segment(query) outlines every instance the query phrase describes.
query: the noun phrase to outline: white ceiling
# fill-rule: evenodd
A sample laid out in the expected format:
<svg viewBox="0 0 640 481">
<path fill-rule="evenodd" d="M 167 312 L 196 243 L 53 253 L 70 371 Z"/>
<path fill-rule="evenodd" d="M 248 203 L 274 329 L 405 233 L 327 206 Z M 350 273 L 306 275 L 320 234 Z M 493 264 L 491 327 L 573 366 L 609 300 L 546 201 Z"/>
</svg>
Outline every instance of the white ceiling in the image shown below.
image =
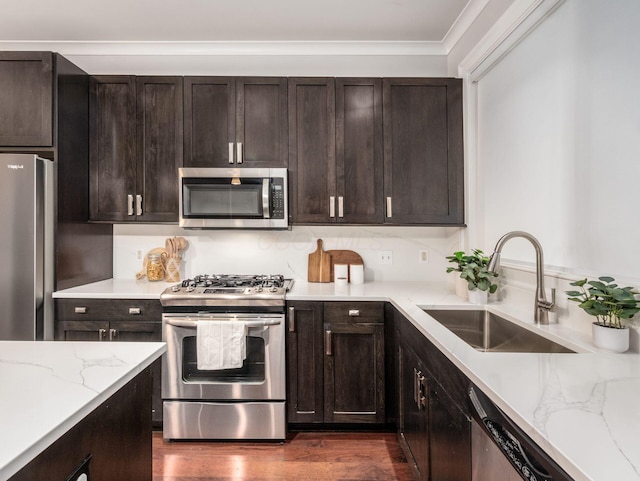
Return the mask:
<svg viewBox="0 0 640 481">
<path fill-rule="evenodd" d="M 463 11 L 473 0 L 181 0 L 21 0 L 4 3 L 0 17 L 0 41 L 141 42 L 166 41 L 171 42 L 272 41 L 425 42 L 442 42 Z"/>
</svg>

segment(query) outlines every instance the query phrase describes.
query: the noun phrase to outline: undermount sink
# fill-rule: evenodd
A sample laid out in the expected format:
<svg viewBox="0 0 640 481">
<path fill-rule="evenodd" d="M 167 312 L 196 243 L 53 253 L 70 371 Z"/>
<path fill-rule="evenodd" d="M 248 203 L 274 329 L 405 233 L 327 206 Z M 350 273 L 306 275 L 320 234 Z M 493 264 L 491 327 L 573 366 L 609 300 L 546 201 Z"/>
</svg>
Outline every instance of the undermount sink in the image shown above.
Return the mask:
<svg viewBox="0 0 640 481">
<path fill-rule="evenodd" d="M 516 352 L 539 353 L 575 353 L 575 351 L 544 337 L 488 311 L 480 310 L 422 309 L 428 314 L 468 344 L 477 350 L 485 352 Z"/>
</svg>

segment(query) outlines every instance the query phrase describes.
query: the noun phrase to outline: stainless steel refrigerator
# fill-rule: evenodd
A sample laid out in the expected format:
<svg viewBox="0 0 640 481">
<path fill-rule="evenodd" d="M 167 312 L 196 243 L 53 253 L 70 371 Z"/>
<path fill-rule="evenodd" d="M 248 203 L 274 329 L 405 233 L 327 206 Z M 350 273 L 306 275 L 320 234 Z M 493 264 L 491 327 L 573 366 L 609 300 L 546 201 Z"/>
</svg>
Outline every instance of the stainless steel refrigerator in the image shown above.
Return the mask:
<svg viewBox="0 0 640 481">
<path fill-rule="evenodd" d="M 52 295 L 54 279 L 54 227 L 56 211 L 55 181 L 56 169 L 54 162 L 31 154 L 0 154 L 0 340 L 53 340 L 53 306 Z"/>
</svg>

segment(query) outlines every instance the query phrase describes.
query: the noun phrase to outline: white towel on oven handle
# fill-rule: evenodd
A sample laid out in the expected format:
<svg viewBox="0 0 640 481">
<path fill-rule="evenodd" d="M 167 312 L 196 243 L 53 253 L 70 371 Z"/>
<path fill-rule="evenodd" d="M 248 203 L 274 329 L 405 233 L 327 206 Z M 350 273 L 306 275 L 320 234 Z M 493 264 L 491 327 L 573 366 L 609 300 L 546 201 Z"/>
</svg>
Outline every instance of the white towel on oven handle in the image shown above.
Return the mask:
<svg viewBox="0 0 640 481">
<path fill-rule="evenodd" d="M 235 320 L 217 321 L 209 321 L 199 320 L 197 324 L 196 342 L 197 352 L 197 369 L 202 370 L 211 370 L 234 369 L 242 367 L 246 356 L 246 340 L 247 328 L 244 322 Z"/>
</svg>

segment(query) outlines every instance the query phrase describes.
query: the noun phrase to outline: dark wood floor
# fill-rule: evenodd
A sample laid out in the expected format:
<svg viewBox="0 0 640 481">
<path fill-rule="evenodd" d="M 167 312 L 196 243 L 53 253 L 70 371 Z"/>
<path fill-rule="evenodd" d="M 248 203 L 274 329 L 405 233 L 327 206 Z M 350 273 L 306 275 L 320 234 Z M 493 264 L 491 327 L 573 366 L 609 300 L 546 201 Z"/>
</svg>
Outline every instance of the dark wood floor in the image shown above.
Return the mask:
<svg viewBox="0 0 640 481">
<path fill-rule="evenodd" d="M 285 443 L 201 442 L 163 441 L 161 432 L 153 432 L 153 481 L 252 481 L 257 480 L 356 481 L 411 481 L 410 468 L 393 433 L 291 433 Z"/>
</svg>

